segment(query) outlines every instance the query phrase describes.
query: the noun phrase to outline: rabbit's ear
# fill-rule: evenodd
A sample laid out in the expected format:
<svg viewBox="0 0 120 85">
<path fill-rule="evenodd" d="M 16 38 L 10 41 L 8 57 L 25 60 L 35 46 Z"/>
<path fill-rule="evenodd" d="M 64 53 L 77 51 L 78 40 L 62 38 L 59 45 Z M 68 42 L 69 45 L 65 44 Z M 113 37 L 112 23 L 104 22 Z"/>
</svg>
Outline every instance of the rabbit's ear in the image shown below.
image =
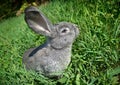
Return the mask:
<svg viewBox="0 0 120 85">
<path fill-rule="evenodd" d="M 51 30 L 53 27 L 51 22 L 50 24 L 50 22 L 39 10 L 35 7 L 32 6 L 25 9 L 25 20 L 30 28 L 35 31 L 35 32 L 43 35 L 50 36 L 51 34 Z"/>
</svg>

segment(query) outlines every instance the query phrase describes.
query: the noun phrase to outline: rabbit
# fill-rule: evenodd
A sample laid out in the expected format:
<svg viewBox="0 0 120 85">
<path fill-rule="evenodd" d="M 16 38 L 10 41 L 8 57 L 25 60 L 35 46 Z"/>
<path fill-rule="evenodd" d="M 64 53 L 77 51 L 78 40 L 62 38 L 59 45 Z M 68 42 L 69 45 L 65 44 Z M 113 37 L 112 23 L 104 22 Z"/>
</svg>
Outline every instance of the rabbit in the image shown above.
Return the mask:
<svg viewBox="0 0 120 85">
<path fill-rule="evenodd" d="M 46 42 L 43 44 L 37 47 L 31 48 L 24 53 L 23 56 L 23 62 L 25 66 L 25 68 L 29 70 L 33 70 L 40 73 L 41 74 L 48 77 L 52 77 L 62 75 L 65 70 L 68 66 L 71 60 L 71 54 L 72 44 L 76 38 L 79 34 L 79 28 L 74 24 L 69 22 L 65 22 L 65 21 L 53 25 L 45 15 L 37 8 L 33 6 L 32 6 L 25 8 L 25 20 L 29 28 L 30 28 L 35 32 L 42 35 L 46 36 Z"/>
</svg>

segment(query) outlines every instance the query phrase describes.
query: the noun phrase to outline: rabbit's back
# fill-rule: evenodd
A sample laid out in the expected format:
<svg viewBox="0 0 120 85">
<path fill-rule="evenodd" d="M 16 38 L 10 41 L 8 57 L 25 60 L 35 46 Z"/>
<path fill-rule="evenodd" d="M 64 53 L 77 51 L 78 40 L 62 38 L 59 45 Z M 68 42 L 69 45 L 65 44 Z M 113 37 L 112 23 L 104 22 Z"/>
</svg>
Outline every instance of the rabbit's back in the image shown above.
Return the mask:
<svg viewBox="0 0 120 85">
<path fill-rule="evenodd" d="M 34 58 L 32 58 L 29 57 L 30 53 L 36 48 L 31 48 L 27 50 L 23 55 L 23 63 L 24 63 L 26 68 L 28 69 L 32 69 L 34 68 L 30 66 L 33 66 Z M 30 60 L 30 58 L 31 59 L 31 63 Z"/>
</svg>

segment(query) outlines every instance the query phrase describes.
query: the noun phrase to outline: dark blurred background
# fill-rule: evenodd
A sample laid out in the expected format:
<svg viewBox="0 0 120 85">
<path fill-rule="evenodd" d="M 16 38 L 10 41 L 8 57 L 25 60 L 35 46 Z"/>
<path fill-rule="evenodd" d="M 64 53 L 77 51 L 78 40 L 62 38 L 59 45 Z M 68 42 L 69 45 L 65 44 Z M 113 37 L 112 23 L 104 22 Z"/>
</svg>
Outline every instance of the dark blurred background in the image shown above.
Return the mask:
<svg viewBox="0 0 120 85">
<path fill-rule="evenodd" d="M 24 9 L 28 6 L 30 5 L 39 6 L 42 4 L 49 3 L 51 1 L 56 1 L 54 0 L 0 0 L 0 20 L 5 19 L 9 17 L 16 16 L 18 16 L 23 13 Z M 104 5 L 107 5 L 104 7 L 107 7 L 107 11 L 110 13 L 114 14 L 115 16 L 113 17 L 118 17 L 118 16 L 120 13 L 120 1 L 118 0 L 100 0 L 101 1 L 102 1 Z M 88 3 L 86 4 L 92 3 L 94 6 L 96 2 L 99 2 L 99 0 L 79 0 L 80 1 L 87 3 L 86 2 Z M 62 0 L 60 1 L 65 1 L 69 2 L 69 0 Z"/>
<path fill-rule="evenodd" d="M 39 5 L 47 3 L 49 0 L 0 0 L 0 20 L 10 17 L 15 16 L 19 16 L 22 12 L 23 14 L 23 10 L 26 9 L 24 8 L 30 5 L 32 5 L 39 6 Z"/>
</svg>

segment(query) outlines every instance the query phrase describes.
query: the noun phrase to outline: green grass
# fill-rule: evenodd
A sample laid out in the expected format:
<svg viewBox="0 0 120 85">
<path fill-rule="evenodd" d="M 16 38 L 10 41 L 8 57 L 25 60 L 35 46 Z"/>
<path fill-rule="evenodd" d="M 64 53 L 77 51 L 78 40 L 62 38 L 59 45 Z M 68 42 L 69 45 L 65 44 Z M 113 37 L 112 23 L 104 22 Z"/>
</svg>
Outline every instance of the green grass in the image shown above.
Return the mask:
<svg viewBox="0 0 120 85">
<path fill-rule="evenodd" d="M 117 5 L 117 1 L 113 0 L 114 1 L 107 1 L 105 2 L 101 0 L 97 1 L 98 0 L 92 2 L 85 0 L 75 0 L 77 1 L 71 0 L 65 0 L 67 1 L 61 0 L 55 0 L 45 6 L 41 6 L 40 8 L 43 12 L 53 23 L 57 23 L 61 21 L 66 21 L 71 22 L 77 24 L 80 29 L 80 34 L 78 38 L 76 40 L 73 45 L 72 52 L 72 60 L 68 68 L 64 73 L 63 77 L 61 79 L 57 80 L 49 79 L 43 76 L 32 71 L 26 71 L 22 63 L 22 56 L 25 51 L 29 48 L 37 46 L 43 43 L 45 39 L 45 37 L 36 34 L 29 29 L 24 20 L 24 15 L 23 15 L 5 20 L 3 20 L 0 24 L 0 85 L 54 85 L 58 84 L 65 85 L 116 85 L 120 84 L 120 82 L 118 82 L 118 74 L 120 74 L 120 22 L 119 5 Z"/>
</svg>

